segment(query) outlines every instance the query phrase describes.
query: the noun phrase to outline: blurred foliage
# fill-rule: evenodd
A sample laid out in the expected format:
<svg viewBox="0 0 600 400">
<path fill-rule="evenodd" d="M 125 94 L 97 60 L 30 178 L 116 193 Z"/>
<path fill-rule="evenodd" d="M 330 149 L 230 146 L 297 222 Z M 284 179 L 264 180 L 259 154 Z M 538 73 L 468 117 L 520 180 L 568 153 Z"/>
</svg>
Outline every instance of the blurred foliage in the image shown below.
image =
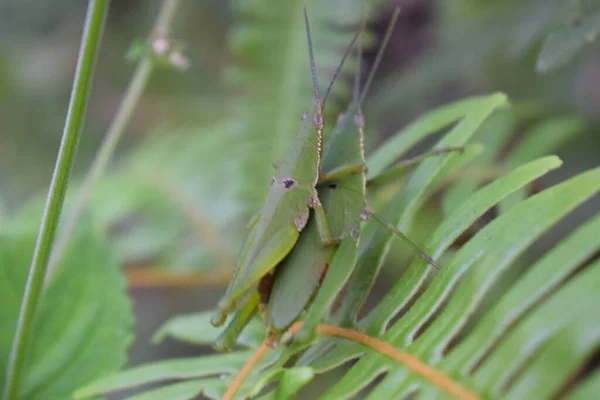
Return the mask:
<svg viewBox="0 0 600 400">
<path fill-rule="evenodd" d="M 259 1 L 235 1 L 230 4 L 236 17 L 232 25 L 223 4 L 183 4 L 189 14 L 180 17 L 174 32 L 187 44 L 193 67 L 187 73 L 159 72 L 140 107 L 141 118 L 135 117 L 127 141 L 107 178 L 96 187 L 88 205 L 98 225 L 109 233 L 124 262 L 181 270 L 209 269 L 230 266 L 244 233 L 243 225 L 262 199 L 276 161 L 295 133 L 297 122 L 311 96 L 308 62 L 300 9 L 291 5 L 266 5 Z M 433 95 L 438 96 L 446 82 L 461 80 L 460 93 L 441 94 L 442 99 L 499 85 L 494 82 L 504 71 L 524 71 L 522 83 L 514 72 L 509 85 L 500 85 L 512 95 L 523 91 L 530 107 L 537 108 L 536 119 L 541 122 L 550 110 L 546 106 L 558 97 L 541 96 L 530 85 L 551 86 L 565 81 L 554 76 L 548 84 L 528 77 L 536 72 L 527 55 L 552 52 L 554 58 L 565 59 L 564 51 L 574 56 L 574 48 L 553 50 L 540 44 L 568 21 L 593 14 L 595 1 L 543 2 L 484 2 L 463 0 L 449 6 L 443 2 L 424 5 L 403 4 L 400 24 L 409 22 L 414 9 L 426 7 L 435 17 L 435 36 L 406 67 L 389 71 L 379 79 L 381 89 L 367 100 L 367 145 L 371 149 L 382 135 L 381 128 L 404 122 L 418 110 L 424 110 Z M 17 147 L 3 158 L 9 168 L 1 168 L 7 174 L 0 189 L 12 210 L 28 188 L 43 186 L 49 176 L 44 171 L 54 154 L 44 150 L 53 146 L 64 111 L 56 112 L 55 100 L 48 107 L 34 107 L 45 116 L 34 119 L 21 118 L 20 131 L 46 132 L 47 141 L 26 150 L 22 134 L 5 137 L 4 149 Z M 323 91 L 363 12 L 362 2 L 320 2 L 311 6 L 316 59 L 320 83 Z M 149 26 L 157 1 L 141 17 L 131 18 L 139 4 L 131 1 L 113 8 L 105 42 L 112 55 L 125 54 L 125 44 Z M 332 121 L 350 92 L 348 76 L 355 66 L 352 56 L 327 105 L 327 120 Z M 101 67 L 97 81 L 124 81 L 129 74 L 119 56 L 110 66 L 110 76 Z M 518 129 L 532 122 L 515 115 L 512 132 L 504 132 L 506 142 L 497 142 L 500 148 L 529 132 Z M 200 97 L 182 96 L 152 104 L 152 98 L 170 91 L 189 92 L 196 87 Z M 84 171 L 85 160 L 99 143 L 97 139 L 83 140 L 78 171 Z M 47 19 L 50 32 L 62 31 L 65 19 L 56 11 Z M 561 139 L 546 150 L 559 150 L 573 135 L 563 135 L 561 125 L 552 128 Z M 95 121 L 93 112 L 88 125 L 88 138 L 109 121 Z M 22 4 L 8 3 L 3 7 L 16 15 L 22 15 Z M 208 31 L 191 21 L 205 11 Z M 576 24 L 574 34 L 590 35 L 585 21 Z M 25 111 L 22 104 L 16 103 L 5 114 Z M 96 98 L 108 89 L 96 85 L 94 93 Z M 215 42 L 228 41 L 228 48 L 215 48 Z M 218 80 L 206 68 L 224 72 Z M 150 129 L 153 133 L 137 140 L 137 134 Z M 44 127 L 31 127 L 32 122 L 44 120 Z M 55 51 L 48 56 L 64 64 Z M 560 118 L 579 119 L 562 111 Z M 400 27 L 402 34 L 420 34 Z M 20 86 L 9 91 L 26 94 Z M 44 91 L 49 100 L 57 91 Z M 14 32 L 17 26 L 7 25 L 7 32 Z M 374 36 L 366 35 L 367 49 Z M 397 57 L 392 46 L 387 57 Z M 167 119 L 152 129 L 162 115 Z M 372 11 L 369 16 L 385 15 Z M 592 46 L 578 46 L 588 51 Z M 125 20 L 134 22 L 123 26 Z M 502 52 L 511 56 L 499 57 Z"/>
<path fill-rule="evenodd" d="M 597 201 L 583 212 L 592 222 L 579 230 L 552 249 L 547 243 L 536 254 L 580 254 L 558 266 L 532 255 L 542 232 L 529 230 L 539 223 L 549 228 L 595 189 L 596 170 L 568 180 L 600 159 L 600 136 L 596 135 L 600 103 L 598 40 L 600 0 L 459 0 L 451 2 L 398 0 L 393 2 L 373 1 L 365 43 L 367 65 L 372 60 L 380 26 L 384 26 L 392 2 L 402 5 L 401 21 L 374 91 L 366 100 L 367 146 L 376 151 L 384 138 L 405 136 L 414 124 L 398 130 L 415 116 L 458 97 L 501 89 L 509 94 L 515 106 L 492 114 L 476 132 L 462 157 L 450 158 L 446 172 L 437 176 L 403 224 L 417 243 L 430 243 L 431 232 L 439 232 L 487 189 L 514 176 L 516 168 L 554 153 L 565 156 L 564 184 L 544 190 L 561 172 L 502 192 L 475 220 L 455 231 L 454 245 L 445 250 L 444 265 L 449 265 L 419 299 L 421 279 L 430 283 L 429 271 L 409 260 L 410 254 L 398 240 L 391 245 L 385 272 L 404 280 L 388 292 L 395 303 L 376 303 L 377 290 L 366 290 L 364 312 L 379 304 L 359 328 L 368 330 L 401 317 L 394 327 L 413 320 L 393 340 L 448 372 L 465 384 L 497 395 L 500 381 L 514 370 L 523 371 L 521 383 L 535 375 L 554 385 L 536 386 L 537 399 L 566 381 L 565 375 L 585 366 L 595 336 L 576 352 L 576 341 L 596 326 L 592 306 L 579 304 L 582 298 L 594 300 L 584 282 L 598 272 L 597 263 L 571 278 L 597 247 Z M 311 104 L 312 94 L 300 2 L 232 1 L 185 2 L 173 35 L 185 44 L 192 68 L 180 74 L 166 69 L 155 74 L 108 173 L 91 194 L 87 211 L 92 226 L 110 241 L 110 249 L 91 234 L 73 237 L 72 246 L 89 249 L 90 254 L 76 254 L 78 273 L 56 275 L 56 283 L 65 278 L 65 290 L 94 272 L 83 267 L 114 268 L 121 264 L 149 265 L 177 272 L 231 267 L 245 232 L 243 225 L 263 198 L 276 161 L 295 134 L 301 114 Z M 22 286 L 34 236 L 64 120 L 85 6 L 72 0 L 45 4 L 11 0 L 0 3 L 0 231 L 11 241 L 28 242 L 13 246 L 18 263 L 3 262 L 0 271 L 21 265 L 16 287 Z M 112 3 L 72 190 L 65 213 L 134 68 L 125 56 L 131 44 L 146 34 L 160 1 L 129 0 Z M 324 90 L 365 9 L 359 0 L 309 2 L 320 87 Z M 372 371 L 388 372 L 372 396 L 389 384 L 420 388 L 425 397 L 437 397 L 437 389 L 369 352 L 365 360 L 333 390 L 355 392 L 376 377 Z M 235 373 L 250 354 L 246 351 L 174 363 L 139 375 L 140 380 L 190 377 L 179 370 Z M 364 350 L 327 339 L 312 351 L 332 345 L 338 349 L 309 368 L 295 367 L 264 378 L 282 380 L 284 391 L 295 392 L 317 373 Z M 124 304 L 123 282 L 110 275 L 94 278 L 101 282 L 115 278 L 93 302 L 95 307 L 109 306 L 108 292 L 124 314 L 110 321 L 127 333 L 130 326 L 129 306 Z M 201 391 L 217 396 L 228 381 L 213 378 L 182 382 L 155 393 L 155 398 L 195 395 Z M 347 62 L 327 104 L 327 120 L 332 122 L 350 95 L 350 81 L 357 63 L 354 54 Z M 202 316 L 177 332 L 168 327 L 161 333 L 195 343 L 211 343 L 214 339 Z M 370 192 L 373 208 L 382 208 L 408 183 L 431 177 L 418 170 L 408 179 Z M 86 382 L 77 380 L 63 387 L 62 370 L 50 368 L 34 379 L 49 393 L 65 393 Z M 95 376 L 120 368 L 129 339 L 126 334 L 105 347 L 113 362 L 96 362 Z M 466 354 L 473 349 L 490 352 L 486 376 L 473 377 L 465 373 Z M 520 311 L 498 348 L 485 347 L 487 335 L 510 314 L 509 305 Z M 535 352 L 528 361 L 517 357 L 538 331 L 549 328 L 547 338 L 530 346 Z M 419 339 L 414 332 L 432 322 L 428 309 L 441 315 L 430 325 L 449 336 L 436 336 L 430 328 Z M 597 386 L 597 373 L 575 388 L 585 394 Z M 466 258 L 485 249 L 487 262 L 471 265 Z M 242 343 L 253 347 L 262 339 L 256 329 Z M 441 348 L 453 347 L 461 334 L 467 338 L 448 355 L 435 353 Z M 452 315 L 463 327 L 444 325 L 442 315 Z M 410 157 L 430 146 L 426 137 L 424 142 L 404 155 Z M 446 310 L 445 289 L 458 291 Z M 68 322 L 75 329 L 87 329 L 84 319 Z M 15 323 L 16 299 L 7 323 Z M 284 349 L 271 354 L 264 365 L 274 361 Z M 487 318 L 483 314 L 487 304 L 496 304 Z M 564 311 L 565 319 L 556 318 L 555 306 Z M 64 269 L 74 267 L 67 256 Z M 556 275 L 542 276 L 549 267 Z M 565 201 L 553 204 L 554 194 Z M 81 265 L 92 252 L 95 259 Z"/>
<path fill-rule="evenodd" d="M 57 267 L 41 299 L 33 330 L 35 334 L 31 342 L 26 372 L 23 377 L 20 399 L 49 399 L 68 398 L 76 387 L 105 374 L 117 371 L 125 365 L 126 352 L 133 339 L 133 319 L 131 303 L 126 293 L 126 284 L 117 259 L 109 245 L 94 232 L 87 221 L 75 234 L 62 262 Z M 36 230 L 19 225 L 5 230 L 0 238 L 0 290 L 3 294 L 0 323 L 0 370 L 5 372 L 16 325 L 37 234 Z M 5 373 L 0 375 L 0 388 L 4 387 Z"/>
</svg>

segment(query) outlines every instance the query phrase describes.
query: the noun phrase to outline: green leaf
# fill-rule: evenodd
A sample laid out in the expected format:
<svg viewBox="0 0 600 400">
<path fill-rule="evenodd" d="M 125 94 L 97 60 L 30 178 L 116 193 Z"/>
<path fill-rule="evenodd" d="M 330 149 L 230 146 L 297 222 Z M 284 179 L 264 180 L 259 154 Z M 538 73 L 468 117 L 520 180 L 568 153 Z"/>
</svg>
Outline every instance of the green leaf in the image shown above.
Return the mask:
<svg viewBox="0 0 600 400">
<path fill-rule="evenodd" d="M 285 370 L 275 394 L 275 398 L 284 400 L 295 398 L 295 394 L 304 386 L 312 380 L 314 376 L 314 372 L 312 368 L 306 367 L 296 367 Z"/>
<path fill-rule="evenodd" d="M 225 373 L 236 373 L 244 364 L 251 353 L 247 351 L 226 354 L 177 360 L 163 361 L 129 369 L 95 381 L 75 391 L 75 398 L 82 399 L 108 392 L 134 387 L 145 384 L 172 379 L 179 379 L 206 376 Z"/>
<path fill-rule="evenodd" d="M 460 119 L 471 110 L 483 101 L 483 98 L 474 97 L 457 101 L 426 113 L 405 128 L 395 134 L 383 144 L 371 155 L 367 158 L 367 179 L 372 179 L 380 174 L 395 161 L 426 137 L 440 132 Z M 502 103 L 506 102 L 506 98 L 501 94 L 496 94 L 491 96 L 487 101 Z"/>
<path fill-rule="evenodd" d="M 126 283 L 116 259 L 107 244 L 100 240 L 88 225 L 85 229 L 76 232 L 62 262 L 56 269 L 42 298 L 36 318 L 33 340 L 31 344 L 20 399 L 69 398 L 74 389 L 102 375 L 116 371 L 124 365 L 126 358 L 126 351 L 132 340 L 133 319 L 130 301 L 126 295 Z M 0 325 L 0 370 L 5 370 L 35 239 L 34 231 L 10 231 L 0 238 L 0 291 L 4 294 L 2 319 Z M 4 378 L 3 373 L 0 377 L 0 387 Z"/>
<path fill-rule="evenodd" d="M 127 400 L 190 400 L 198 398 L 199 395 L 203 393 L 206 388 L 221 388 L 225 383 L 220 379 L 204 379 L 202 380 L 192 380 L 174 384 L 152 390 L 127 398 Z"/>
<path fill-rule="evenodd" d="M 171 337 L 178 340 L 194 344 L 214 344 L 217 338 L 223 330 L 223 328 L 216 328 L 212 326 L 210 322 L 213 311 L 194 314 L 178 316 L 171 319 L 161 326 L 152 339 L 154 343 L 158 343 L 162 341 L 167 337 Z M 258 347 L 263 340 L 264 336 L 264 328 L 262 322 L 254 318 L 246 327 L 243 332 L 238 338 L 237 343 L 249 347 Z"/>
<path fill-rule="evenodd" d="M 468 337 L 452 354 L 445 365 L 452 368 L 473 369 L 493 348 L 502 335 L 510 329 L 521 319 L 547 297 L 551 295 L 576 272 L 580 265 L 600 249 L 600 242 L 595 235 L 600 231 L 600 213 L 562 241 L 542 258 L 528 268 L 528 272 L 523 275 L 506 296 L 488 312 L 475 329 L 472 336 Z"/>
<path fill-rule="evenodd" d="M 440 257 L 461 234 L 474 222 L 488 210 L 504 198 L 520 188 L 562 164 L 557 157 L 546 157 L 523 166 L 480 189 L 463 202 L 438 228 L 424 249 L 435 258 Z M 365 318 L 359 322 L 358 327 L 373 335 L 378 335 L 382 333 L 391 319 L 413 302 L 423 286 L 431 277 L 432 271 L 420 260 L 415 260 L 401 279 Z M 313 363 L 313 367 L 320 371 L 327 370 L 361 354 L 361 347 L 345 343 L 320 359 L 318 363 Z M 329 340 L 322 344 L 322 349 L 316 348 L 308 352 L 301 358 L 300 363 L 309 363 L 323 351 L 332 346 L 334 340 Z"/>
<path fill-rule="evenodd" d="M 597 192 L 600 188 L 600 169 L 595 169 L 580 175 L 568 181 L 546 190 L 516 206 L 508 212 L 488 225 L 456 253 L 451 264 L 444 269 L 408 311 L 382 335 L 382 339 L 396 346 L 404 347 L 411 353 L 434 366 L 441 361 L 453 341 L 464 332 L 465 327 L 481 305 L 485 295 L 508 269 L 513 262 L 530 244 L 570 211 Z M 374 391 L 371 395 L 375 398 L 383 392 L 403 393 L 409 388 L 426 384 L 403 367 L 378 354 L 368 351 L 366 356 L 361 358 L 339 382 L 329 389 L 325 398 L 345 398 L 365 386 L 381 373 L 387 371 L 386 377 L 379 383 L 380 391 Z M 534 341 L 537 333 L 544 324 L 532 324 L 527 337 Z M 499 380 L 498 370 L 487 375 L 486 387 Z M 515 340 L 512 347 L 516 352 L 523 351 L 523 335 L 520 340 Z M 503 356 L 505 361 L 511 358 L 506 352 L 494 353 Z M 498 362 L 497 367 L 506 370 L 506 362 Z M 576 307 L 577 297 L 571 297 L 572 307 Z M 557 313 L 547 315 L 557 320 Z M 487 337 L 477 336 L 481 342 Z M 594 302 L 589 296 L 587 301 Z"/>
<path fill-rule="evenodd" d="M 347 323 L 354 319 L 380 270 L 388 250 L 392 235 L 386 230 L 373 223 L 369 223 L 362 234 L 359 251 L 359 258 L 348 284 L 348 293 L 343 299 L 335 321 L 343 321 Z M 390 202 L 382 213 L 386 220 L 396 224 L 400 230 L 405 230 L 410 224 L 413 216 L 422 203 L 427 188 L 434 182 L 435 178 L 443 169 L 450 159 L 459 155 L 454 154 L 449 156 L 430 158 L 421 163 L 408 180 L 402 189 Z M 493 111 L 507 103 L 505 94 L 498 93 L 472 99 L 468 106 L 464 108 L 462 118 L 438 143 L 436 147 L 453 147 L 464 146 L 469 139 L 477 130 L 483 122 Z M 422 125 L 427 127 L 427 131 L 433 129 L 430 124 L 422 122 Z M 392 157 L 383 157 L 379 159 L 392 161 Z M 462 115 L 453 114 L 454 118 L 458 118 Z M 433 113 L 424 118 L 429 119 Z M 442 123 L 448 123 L 445 118 Z"/>
<path fill-rule="evenodd" d="M 595 397 L 600 391 L 600 369 L 597 369 L 587 377 L 582 383 L 577 386 L 569 393 L 567 395 L 564 399 L 571 400 L 582 400 L 591 399 Z"/>
<path fill-rule="evenodd" d="M 600 276 L 600 262 L 596 262 L 569 281 L 553 296 L 513 328 L 497 346 L 473 376 L 474 385 L 491 388 L 490 393 L 504 393 L 508 385 L 522 377 L 527 371 L 522 368 L 548 349 L 563 361 L 531 369 L 536 374 L 543 372 L 555 379 L 546 381 L 547 387 L 564 384 L 577 369 L 566 364 L 575 357 L 579 366 L 589 358 L 589 351 L 598 345 L 598 321 L 588 317 L 595 312 L 599 299 L 599 295 L 596 285 Z M 588 331 L 587 337 L 581 337 L 578 348 L 568 352 L 552 343 L 553 340 L 569 340 L 565 335 L 581 330 Z M 545 327 L 540 331 L 539 326 Z M 592 327 L 586 323 L 593 323 Z"/>
</svg>

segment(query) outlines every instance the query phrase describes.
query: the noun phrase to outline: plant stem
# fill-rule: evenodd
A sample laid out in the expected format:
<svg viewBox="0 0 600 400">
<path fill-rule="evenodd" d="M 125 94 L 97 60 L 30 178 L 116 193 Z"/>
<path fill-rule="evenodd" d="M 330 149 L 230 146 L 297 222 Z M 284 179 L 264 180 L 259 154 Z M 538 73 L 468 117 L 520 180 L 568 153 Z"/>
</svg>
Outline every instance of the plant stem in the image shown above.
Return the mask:
<svg viewBox="0 0 600 400">
<path fill-rule="evenodd" d="M 480 396 L 471 390 L 464 387 L 442 372 L 423 362 L 413 355 L 396 348 L 388 343 L 355 330 L 331 325 L 320 324 L 315 327 L 317 333 L 324 336 L 343 338 L 363 345 L 391 359 L 404 366 L 414 373 L 427 380 L 453 398 L 464 400 L 480 400 Z M 270 348 L 268 344 L 269 338 L 266 338 L 249 359 L 228 387 L 222 398 L 224 400 L 232 400 L 236 393 Z M 293 324 L 289 329 L 289 334 L 296 335 L 303 325 L 303 320 Z"/>
<path fill-rule="evenodd" d="M 104 172 L 119 141 L 134 112 L 138 102 L 147 84 L 153 69 L 153 63 L 148 57 L 144 57 L 138 64 L 122 101 L 86 176 L 85 177 L 68 217 L 54 247 L 50 261 L 49 275 L 59 262 L 91 191 Z M 181 0 L 164 0 L 163 5 L 158 15 L 153 31 L 157 36 L 162 37 L 168 36 L 173 19 Z"/>
<path fill-rule="evenodd" d="M 4 400 L 17 400 L 29 339 L 37 305 L 43 286 L 44 278 L 62 207 L 85 116 L 93 73 L 104 24 L 108 11 L 109 0 L 90 0 L 87 13 L 69 106 L 59 151 L 34 252 L 22 303 L 7 370 Z"/>
</svg>

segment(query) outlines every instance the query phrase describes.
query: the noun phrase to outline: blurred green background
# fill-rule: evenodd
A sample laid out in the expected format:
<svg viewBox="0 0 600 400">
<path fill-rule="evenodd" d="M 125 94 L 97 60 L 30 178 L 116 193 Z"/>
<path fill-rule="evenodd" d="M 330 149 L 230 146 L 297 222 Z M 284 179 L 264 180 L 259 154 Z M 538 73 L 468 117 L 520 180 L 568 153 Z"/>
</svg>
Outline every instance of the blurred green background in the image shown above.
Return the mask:
<svg viewBox="0 0 600 400">
<path fill-rule="evenodd" d="M 299 118 L 311 93 L 305 47 L 291 47 L 273 40 L 286 32 L 286 7 L 265 1 L 182 1 L 172 28 L 172 38 L 183 42 L 190 69 L 159 68 L 155 70 L 105 174 L 93 191 L 84 213 L 110 238 L 128 272 L 137 322 L 137 338 L 131 350 L 130 365 L 200 351 L 174 342 L 152 345 L 149 337 L 169 316 L 212 308 L 225 286 L 227 274 L 244 234 L 244 224 L 262 198 L 273 163 L 291 133 L 282 117 Z M 560 155 L 565 165 L 539 182 L 542 188 L 597 165 L 600 158 L 600 51 L 596 37 L 600 27 L 600 1 L 571 0 L 567 1 L 470 0 L 440 1 L 399 0 L 371 2 L 364 60 L 371 65 L 394 6 L 400 5 L 402 14 L 366 105 L 369 150 L 425 111 L 462 96 L 500 91 L 508 93 L 515 110 L 496 116 L 495 124 L 511 131 L 497 158 L 517 147 L 538 124 L 547 123 L 548 147 L 539 151 Z M 64 123 L 86 6 L 85 2 L 70 0 L 41 2 L 5 0 L 0 5 L 0 220 L 19 214 L 31 215 L 31 223 L 39 223 L 38 206 L 48 187 Z M 75 194 L 117 109 L 136 64 L 125 57 L 132 43 L 147 38 L 162 2 L 155 0 L 112 1 L 70 191 Z M 307 4 L 315 25 L 316 60 L 322 87 L 326 84 L 361 15 L 363 1 L 326 0 Z M 569 229 L 600 209 L 599 200 L 580 208 L 533 249 L 540 255 Z M 442 205 L 434 201 L 422 212 L 413 234 L 417 243 L 437 222 Z M 349 60 L 342 82 L 335 88 L 331 114 L 348 99 L 355 60 Z M 385 272 L 393 278 L 412 255 L 396 242 Z M 305 60 L 281 73 L 280 57 L 290 61 Z M 338 50 L 333 56 L 326 52 L 328 46 Z M 332 40 L 329 30 L 341 33 Z"/>
</svg>

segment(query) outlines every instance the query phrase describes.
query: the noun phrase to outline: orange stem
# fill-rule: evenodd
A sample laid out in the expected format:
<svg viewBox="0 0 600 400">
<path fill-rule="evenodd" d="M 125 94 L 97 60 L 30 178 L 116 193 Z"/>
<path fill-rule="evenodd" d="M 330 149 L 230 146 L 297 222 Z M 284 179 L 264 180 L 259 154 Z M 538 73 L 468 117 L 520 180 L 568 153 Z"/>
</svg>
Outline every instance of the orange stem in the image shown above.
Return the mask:
<svg viewBox="0 0 600 400">
<path fill-rule="evenodd" d="M 413 372 L 428 380 L 436 386 L 450 395 L 461 400 L 479 400 L 479 396 L 458 384 L 441 372 L 436 370 L 423 362 L 416 357 L 400 350 L 385 342 L 367 335 L 361 332 L 354 330 L 331 325 L 318 324 L 316 328 L 317 333 L 324 336 L 338 337 L 350 340 L 370 348 L 392 359 L 405 366 Z M 269 348 L 265 341 L 252 356 L 228 388 L 222 400 L 231 400 L 236 392 L 242 384 L 253 368 L 261 359 Z M 289 331 L 293 336 L 299 331 L 304 322 L 297 322 L 290 327 Z"/>
<path fill-rule="evenodd" d="M 243 383 L 254 367 L 257 364 L 270 348 L 266 343 L 266 339 L 250 358 L 241 370 L 234 380 L 227 389 L 223 397 L 223 400 L 231 400 L 239 388 Z"/>
<path fill-rule="evenodd" d="M 480 400 L 476 394 L 461 386 L 447 376 L 424 363 L 416 357 L 400 350 L 394 347 L 388 343 L 377 339 L 358 331 L 330 325 L 317 325 L 316 330 L 320 335 L 335 337 L 339 337 L 354 341 L 370 348 L 392 359 L 405 366 L 413 372 L 428 380 L 439 388 L 455 398 L 462 400 Z"/>
</svg>

